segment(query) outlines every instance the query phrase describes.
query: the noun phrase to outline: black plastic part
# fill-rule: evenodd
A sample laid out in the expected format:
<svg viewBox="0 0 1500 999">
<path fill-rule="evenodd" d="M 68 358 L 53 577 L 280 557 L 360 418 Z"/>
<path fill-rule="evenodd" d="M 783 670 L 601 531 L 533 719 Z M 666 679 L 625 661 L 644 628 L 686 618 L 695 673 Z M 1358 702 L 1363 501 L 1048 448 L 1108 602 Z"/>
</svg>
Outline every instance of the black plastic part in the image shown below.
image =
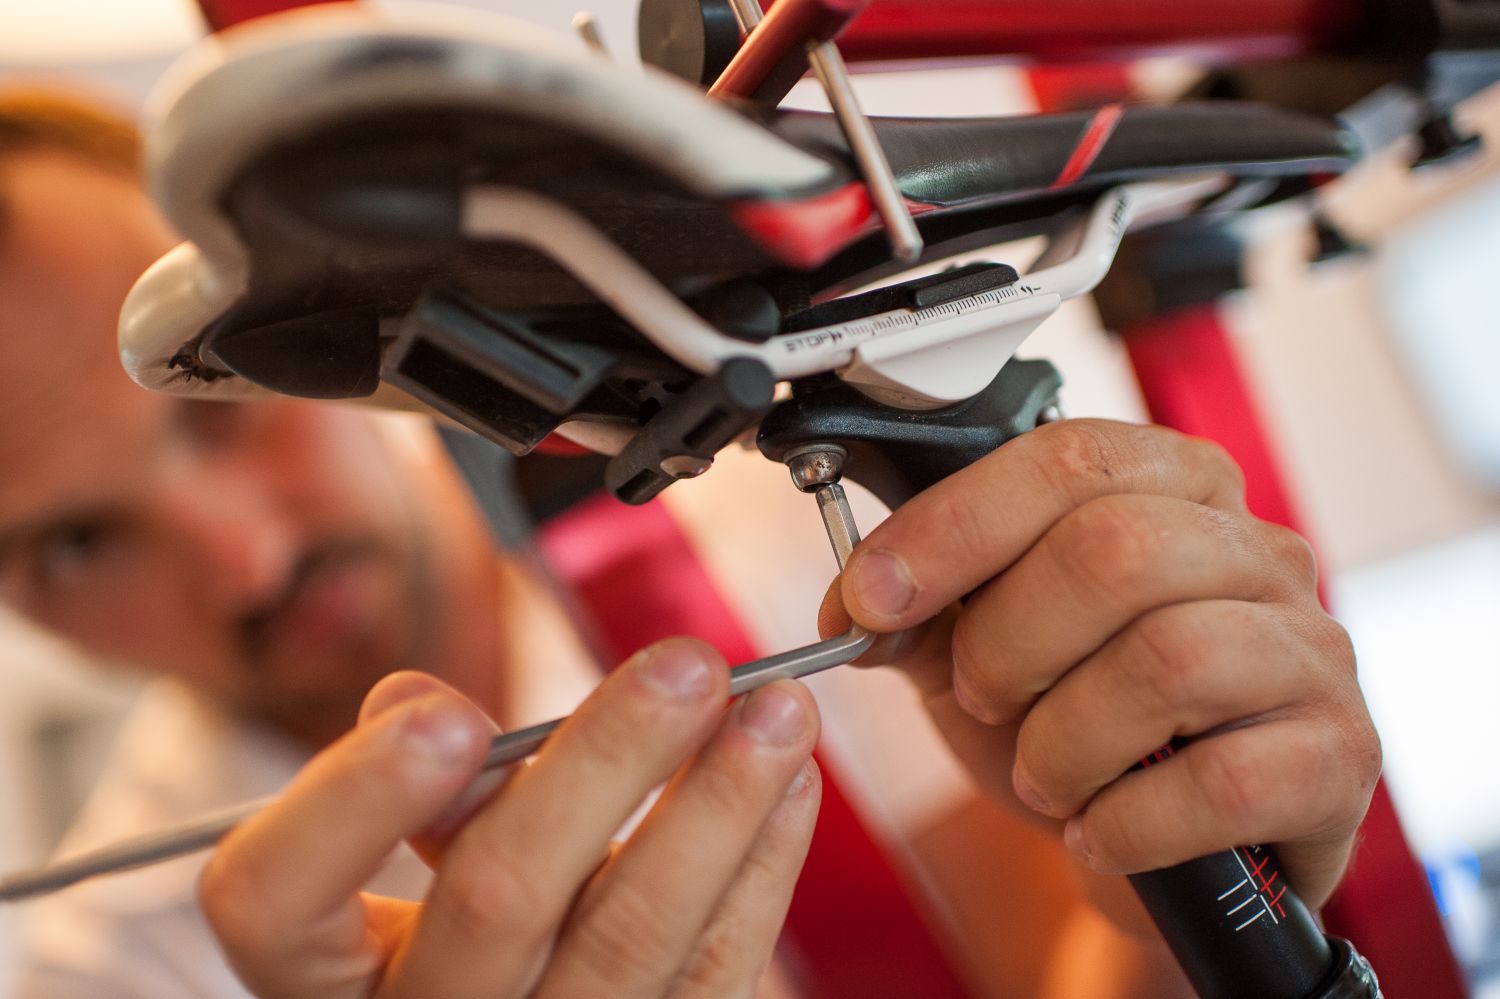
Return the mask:
<svg viewBox="0 0 1500 999">
<path fill-rule="evenodd" d="M 902 308 L 919 309 L 933 306 L 1015 283 L 1020 278 L 1013 266 L 982 261 L 863 293 L 834 299 L 792 314 L 783 323 L 782 332 L 795 332 L 848 321 Z"/>
<path fill-rule="evenodd" d="M 364 309 L 341 309 L 308 313 L 294 318 L 252 326 L 213 338 L 204 360 L 228 370 L 253 383 L 286 395 L 324 399 L 352 398 L 370 395 L 378 385 L 380 364 L 378 322 L 374 314 Z"/>
<path fill-rule="evenodd" d="M 763 362 L 746 356 L 728 359 L 714 375 L 702 378 L 672 400 L 646 424 L 605 468 L 605 485 L 622 501 L 632 504 L 646 503 L 677 479 L 698 475 L 709 467 L 716 453 L 756 422 L 772 405 L 776 380 Z"/>
<path fill-rule="evenodd" d="M 1330 980 L 1316 993 L 1315 999 L 1382 999 L 1382 993 L 1375 973 L 1366 959 L 1358 953 L 1349 941 L 1335 937 L 1328 937 L 1328 941 L 1334 954 L 1335 964 Z"/>
<path fill-rule="evenodd" d="M 729 0 L 642 0 L 637 17 L 638 48 L 642 61 L 704 88 L 712 84 L 729 64 L 741 43 L 740 31 Z"/>
<path fill-rule="evenodd" d="M 1170 868 L 1130 876 L 1132 884 L 1201 999 L 1310 999 L 1321 996 L 1335 962 L 1332 949 L 1301 900 L 1288 889 L 1273 853 L 1263 846 L 1205 856 Z"/>
<path fill-rule="evenodd" d="M 519 455 L 527 452 L 556 427 L 605 378 L 614 362 L 612 353 L 600 347 L 543 335 L 529 328 L 522 318 L 487 308 L 453 291 L 439 290 L 426 294 L 403 322 L 398 338 L 387 351 L 382 377 L 446 415 Z"/>
<path fill-rule="evenodd" d="M 751 342 L 763 342 L 780 331 L 782 311 L 777 299 L 764 285 L 748 280 L 735 280 L 716 287 L 689 300 L 688 304 L 716 329 L 732 337 Z"/>
<path fill-rule="evenodd" d="M 1367 256 L 1371 251 L 1371 247 L 1365 243 L 1351 240 L 1343 230 L 1321 214 L 1315 214 L 1312 219 L 1312 226 L 1315 244 L 1309 263 L 1319 264 L 1352 256 Z"/>
<path fill-rule="evenodd" d="M 892 509 L 929 486 L 976 461 L 1035 426 L 1046 409 L 1054 404 L 1062 379 L 1051 362 L 1011 360 L 986 389 L 967 401 L 933 411 L 911 411 L 882 405 L 836 379 L 809 379 L 795 385 L 793 398 L 777 405 L 762 421 L 757 442 L 764 456 L 780 463 L 788 451 L 807 444 L 834 443 L 848 451 L 843 474 L 867 488 Z"/>
<path fill-rule="evenodd" d="M 456 243 L 462 237 L 463 177 L 455 167 L 460 154 L 446 143 L 435 149 L 428 147 L 396 151 L 373 162 L 350 156 L 340 163 L 341 172 L 335 173 L 316 160 L 306 164 L 294 163 L 266 178 L 266 185 L 276 190 L 287 205 L 306 219 L 326 228 L 382 244 L 410 240 Z"/>
<path fill-rule="evenodd" d="M 1419 150 L 1412 164 L 1415 170 L 1463 159 L 1482 150 L 1483 139 L 1478 133 L 1461 131 L 1450 112 L 1434 116 L 1418 129 Z"/>
</svg>

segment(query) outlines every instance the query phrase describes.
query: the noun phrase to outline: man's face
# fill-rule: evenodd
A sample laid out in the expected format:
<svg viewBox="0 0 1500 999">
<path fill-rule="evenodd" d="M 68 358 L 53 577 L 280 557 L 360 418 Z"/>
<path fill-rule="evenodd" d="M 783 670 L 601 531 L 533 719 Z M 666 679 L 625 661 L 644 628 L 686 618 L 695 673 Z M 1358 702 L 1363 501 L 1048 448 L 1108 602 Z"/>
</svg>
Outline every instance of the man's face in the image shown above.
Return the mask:
<svg viewBox="0 0 1500 999">
<path fill-rule="evenodd" d="M 381 674 L 406 664 L 431 625 L 435 586 L 427 573 L 422 504 L 374 419 L 354 409 L 298 402 L 220 403 L 187 401 L 148 393 L 127 380 L 114 351 L 118 308 L 134 279 L 173 242 L 134 183 L 59 155 L 34 152 L 0 167 L 12 212 L 0 248 L 0 598 L 97 653 L 178 675 L 241 709 L 295 729 L 333 720 L 347 724 L 362 692 Z"/>
</svg>

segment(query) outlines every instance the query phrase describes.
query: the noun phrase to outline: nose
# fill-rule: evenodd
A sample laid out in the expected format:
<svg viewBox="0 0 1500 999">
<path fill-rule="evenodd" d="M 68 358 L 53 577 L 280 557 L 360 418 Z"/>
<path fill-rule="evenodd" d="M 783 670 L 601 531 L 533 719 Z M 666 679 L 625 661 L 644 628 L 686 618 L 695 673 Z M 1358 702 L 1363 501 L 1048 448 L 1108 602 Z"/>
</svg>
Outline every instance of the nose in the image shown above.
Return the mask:
<svg viewBox="0 0 1500 999">
<path fill-rule="evenodd" d="M 186 583 L 194 588 L 196 597 L 218 612 L 236 614 L 261 607 L 281 594 L 293 570 L 298 550 L 297 531 L 266 485 L 242 477 L 200 473 L 181 477 L 163 490 L 160 506 L 161 529 L 176 552 Z"/>
</svg>

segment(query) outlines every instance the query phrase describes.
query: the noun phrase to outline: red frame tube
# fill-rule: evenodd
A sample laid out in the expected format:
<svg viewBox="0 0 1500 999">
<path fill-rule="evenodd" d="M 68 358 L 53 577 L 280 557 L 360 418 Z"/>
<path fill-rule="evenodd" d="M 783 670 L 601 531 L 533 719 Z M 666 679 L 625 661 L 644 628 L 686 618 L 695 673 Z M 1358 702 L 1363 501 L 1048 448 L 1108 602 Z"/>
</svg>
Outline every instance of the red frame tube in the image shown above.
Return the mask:
<svg viewBox="0 0 1500 999">
<path fill-rule="evenodd" d="M 1043 0 L 877 0 L 840 37 L 840 49 L 850 61 L 1012 56 L 1051 61 L 1096 61 L 1171 51 L 1189 51 L 1232 60 L 1282 57 L 1338 48 L 1355 37 L 1366 5 L 1362 0 Z"/>
<path fill-rule="evenodd" d="M 290 9 L 340 1 L 336 0 L 195 0 L 211 32 L 216 32 L 249 20 Z"/>
<path fill-rule="evenodd" d="M 1368 0 L 1030 0 L 875 0 L 839 36 L 841 50 L 849 61 L 906 60 L 963 57 L 1016 57 L 1059 62 L 1109 60 L 1150 53 L 1186 51 L 1229 60 L 1282 57 L 1340 48 L 1356 37 Z M 330 0 L 197 0 L 210 29 L 215 31 L 270 13 Z M 782 5 L 803 10 L 796 18 L 809 18 L 809 9 L 824 17 L 840 9 L 850 9 L 850 16 L 868 0 L 783 0 L 771 6 L 768 23 Z M 803 37 L 816 34 L 811 23 L 801 21 Z"/>
</svg>

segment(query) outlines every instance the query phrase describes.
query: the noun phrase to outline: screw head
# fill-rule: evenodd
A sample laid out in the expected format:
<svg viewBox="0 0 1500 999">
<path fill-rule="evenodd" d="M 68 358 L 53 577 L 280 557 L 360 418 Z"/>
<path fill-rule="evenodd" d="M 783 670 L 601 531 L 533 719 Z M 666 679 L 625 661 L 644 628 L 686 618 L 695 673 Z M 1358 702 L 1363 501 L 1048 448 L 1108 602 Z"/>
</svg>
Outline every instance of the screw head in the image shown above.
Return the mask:
<svg viewBox="0 0 1500 999">
<path fill-rule="evenodd" d="M 794 483 L 801 492 L 812 492 L 822 486 L 839 482 L 847 452 L 841 446 L 833 444 L 814 444 L 800 447 L 786 454 L 783 459 L 791 474 Z"/>
</svg>

